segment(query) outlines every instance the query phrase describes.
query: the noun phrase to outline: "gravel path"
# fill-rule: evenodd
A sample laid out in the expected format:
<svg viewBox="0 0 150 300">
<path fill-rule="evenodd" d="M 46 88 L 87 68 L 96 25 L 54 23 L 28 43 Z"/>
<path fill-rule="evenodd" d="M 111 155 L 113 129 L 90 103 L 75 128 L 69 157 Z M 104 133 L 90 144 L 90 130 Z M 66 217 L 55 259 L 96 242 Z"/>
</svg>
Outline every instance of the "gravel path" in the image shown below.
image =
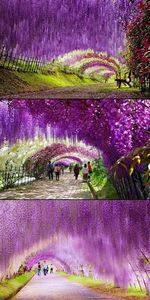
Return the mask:
<svg viewBox="0 0 150 300">
<path fill-rule="evenodd" d="M 60 181 L 56 181 L 54 177 L 54 180 L 50 182 L 48 178 L 41 180 L 35 181 L 29 184 L 20 186 L 19 187 L 11 188 L 0 193 L 0 199 L 14 200 L 17 199 L 92 199 L 92 197 L 89 188 L 87 184 L 82 182 L 82 178 L 81 175 L 77 181 L 74 179 L 74 175 L 69 173 L 60 176 Z"/>
<path fill-rule="evenodd" d="M 40 276 L 35 275 L 29 283 L 14 297 L 10 300 L 96 300 L 94 299 L 101 300 L 115 300 L 116 298 L 98 293 L 88 288 L 81 285 L 81 284 L 70 281 L 67 279 L 63 277 L 56 274 L 48 274 L 46 277 L 42 276 L 44 275 Z"/>
</svg>

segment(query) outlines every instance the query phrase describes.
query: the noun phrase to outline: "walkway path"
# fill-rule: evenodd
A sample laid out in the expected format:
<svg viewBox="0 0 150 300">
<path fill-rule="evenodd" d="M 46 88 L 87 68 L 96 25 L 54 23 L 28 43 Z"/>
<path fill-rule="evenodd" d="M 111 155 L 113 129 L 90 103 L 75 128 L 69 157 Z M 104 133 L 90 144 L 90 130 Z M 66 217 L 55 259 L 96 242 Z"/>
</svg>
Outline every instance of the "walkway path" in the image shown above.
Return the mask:
<svg viewBox="0 0 150 300">
<path fill-rule="evenodd" d="M 56 181 L 54 177 L 54 180 L 50 182 L 48 178 L 41 180 L 35 181 L 29 184 L 20 186 L 19 187 L 11 188 L 0 193 L 0 199 L 14 200 L 17 199 L 92 199 L 92 197 L 89 188 L 87 184 L 82 182 L 82 178 L 80 176 L 77 182 L 74 178 L 74 174 L 67 173 L 65 174 L 60 176 L 60 181 Z"/>
<path fill-rule="evenodd" d="M 125 99 L 125 98 L 129 99 L 131 98 L 135 99 L 147 98 L 149 94 L 145 93 L 142 93 L 135 88 L 129 88 L 121 87 L 121 89 L 117 89 L 116 85 L 113 84 L 115 83 L 110 83 L 106 84 L 96 83 L 97 84 L 83 85 L 78 86 L 60 87 L 51 87 L 51 89 L 47 90 L 32 92 L 20 93 L 17 95 L 0 95 L 0 99 L 41 99 L 75 99 L 101 99 L 105 98 L 112 99 L 116 98 L 121 99 Z"/>
<path fill-rule="evenodd" d="M 14 300 L 67 300 L 96 300 L 94 299 L 101 300 L 115 300 L 115 298 L 110 296 L 108 296 L 95 292 L 88 288 L 83 286 L 82 285 L 78 283 L 72 282 L 65 278 L 56 274 L 48 274 L 45 278 L 44 276 L 38 277 L 36 274 L 32 279 L 16 296 L 11 299 Z"/>
</svg>

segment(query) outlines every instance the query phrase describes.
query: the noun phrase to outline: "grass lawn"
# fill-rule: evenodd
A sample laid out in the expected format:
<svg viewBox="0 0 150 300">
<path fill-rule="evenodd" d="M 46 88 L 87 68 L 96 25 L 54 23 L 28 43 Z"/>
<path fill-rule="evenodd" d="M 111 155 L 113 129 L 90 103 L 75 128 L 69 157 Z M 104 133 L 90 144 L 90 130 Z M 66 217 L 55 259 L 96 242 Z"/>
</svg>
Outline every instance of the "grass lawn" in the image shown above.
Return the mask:
<svg viewBox="0 0 150 300">
<path fill-rule="evenodd" d="M 150 300 L 150 296 L 148 296 L 146 295 L 146 291 L 141 292 L 139 288 L 134 288 L 129 287 L 127 290 L 120 288 L 113 287 L 115 286 L 109 282 L 105 282 L 105 283 L 101 280 L 96 280 L 91 278 L 80 276 L 73 275 L 67 274 L 63 272 L 59 272 L 58 274 L 72 281 L 77 282 L 87 287 L 92 289 L 97 292 L 104 294 L 110 295 L 115 297 L 119 299 L 128 300 Z"/>
<path fill-rule="evenodd" d="M 75 75 L 69 74 L 67 74 L 59 72 L 55 74 L 46 75 L 38 73 L 25 73 L 1 69 L 0 72 L 0 96 L 12 94 L 13 94 L 36 91 L 49 90 L 52 88 L 57 87 L 73 86 L 77 86 L 96 83 L 94 81 L 90 79 L 82 79 Z"/>
<path fill-rule="evenodd" d="M 34 85 L 38 84 L 52 86 L 62 87 L 67 86 L 71 86 L 85 84 L 93 84 L 94 81 L 90 79 L 82 79 L 75 75 L 62 73 L 60 72 L 56 72 L 58 73 L 47 75 L 42 74 L 24 73 L 19 73 L 19 76 L 21 80 L 27 80 L 28 83 L 34 86 Z"/>
<path fill-rule="evenodd" d="M 0 282 L 0 300 L 8 299 L 9 297 L 13 296 L 23 287 L 27 284 L 34 275 L 35 273 L 33 270 L 32 272 L 28 272 L 22 275 L 15 277 L 16 278 L 6 280 L 2 282 Z"/>
</svg>

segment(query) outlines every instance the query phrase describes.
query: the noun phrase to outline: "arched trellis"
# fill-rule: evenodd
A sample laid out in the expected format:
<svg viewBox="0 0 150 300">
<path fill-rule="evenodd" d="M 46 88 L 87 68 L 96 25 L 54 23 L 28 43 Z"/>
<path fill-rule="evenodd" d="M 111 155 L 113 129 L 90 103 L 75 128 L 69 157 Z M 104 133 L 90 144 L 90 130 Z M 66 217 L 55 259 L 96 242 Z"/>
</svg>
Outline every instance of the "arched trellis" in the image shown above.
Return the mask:
<svg viewBox="0 0 150 300">
<path fill-rule="evenodd" d="M 97 73 L 104 74 L 109 72 L 109 73 L 113 75 L 114 73 L 115 72 L 107 69 L 109 68 L 102 67 L 98 65 L 94 65 L 94 66 L 89 65 L 85 70 L 85 74 L 92 74 Z"/>
<path fill-rule="evenodd" d="M 68 145 L 57 143 L 59 144 L 53 144 L 39 151 L 29 158 L 28 157 L 27 161 L 32 163 L 41 162 L 42 162 L 56 158 L 56 160 L 58 156 L 63 155 L 67 156 L 67 154 L 71 154 L 76 153 L 76 155 L 80 155 L 89 158 L 94 159 L 98 158 L 98 153 L 95 151 L 91 151 L 85 148 L 76 146 L 71 146 L 73 145 L 67 146 Z"/>
<path fill-rule="evenodd" d="M 89 150 L 85 148 L 76 146 L 68 146 L 64 144 L 54 144 L 50 146 L 49 146 L 44 149 L 39 151 L 35 154 L 26 160 L 25 165 L 28 172 L 34 172 L 34 173 L 36 177 L 37 178 L 44 174 L 47 168 L 46 167 L 48 161 L 53 161 L 53 162 L 63 156 L 68 156 L 68 155 L 72 156 L 81 157 L 80 156 L 85 158 L 88 160 L 92 160 L 98 158 L 98 153 L 95 151 Z"/>
<path fill-rule="evenodd" d="M 78 71 L 84 74 L 85 70 L 91 66 L 91 65 L 95 65 L 99 66 L 99 73 L 102 67 L 104 69 L 102 70 L 110 71 L 114 73 L 115 73 L 120 69 L 121 63 L 114 57 L 110 56 L 105 53 L 101 52 L 94 52 L 94 51 L 90 49 L 91 50 L 79 51 L 74 51 L 69 53 L 63 57 L 61 57 L 58 59 L 58 63 L 59 62 L 65 66 L 69 67 L 69 69 L 75 72 Z"/>
<path fill-rule="evenodd" d="M 118 69 L 118 67 L 117 66 L 113 64 L 108 62 L 108 61 L 97 58 L 95 59 L 93 59 L 89 60 L 89 59 L 81 61 L 79 65 L 79 70 L 80 68 L 81 72 L 83 72 L 88 68 L 94 66 L 99 66 L 101 68 L 102 66 L 105 70 L 106 69 L 110 71 L 113 71 L 115 73 Z"/>
<path fill-rule="evenodd" d="M 90 66 L 95 66 L 100 65 L 98 66 L 103 67 L 109 70 L 114 71 L 114 73 L 119 69 L 119 65 L 115 62 L 109 61 L 109 59 L 98 57 L 93 57 L 91 58 L 84 58 L 79 61 L 75 62 L 71 67 L 75 69 L 79 69 L 82 72 L 84 72 L 86 68 L 88 68 Z"/>
<path fill-rule="evenodd" d="M 104 78 L 109 78 L 114 75 L 114 70 L 110 70 L 106 67 L 96 66 L 90 66 L 86 68 L 84 72 L 85 76 L 87 75 L 90 76 L 98 78 L 98 76 L 100 76 Z"/>
<path fill-rule="evenodd" d="M 79 163 L 80 163 L 81 165 L 82 161 L 80 158 L 73 156 L 62 156 L 62 157 L 55 159 L 54 158 L 54 162 L 52 159 L 52 163 L 56 164 L 56 163 L 60 164 L 59 163 L 61 164 L 61 161 L 63 164 L 63 162 L 69 165 L 69 164 L 74 162 Z"/>
<path fill-rule="evenodd" d="M 70 273 L 71 271 L 69 264 L 68 264 L 63 260 L 51 251 L 47 250 L 48 251 L 44 250 L 46 251 L 40 251 L 30 257 L 26 258 L 24 262 L 24 265 L 28 268 L 26 269 L 30 269 L 37 265 L 39 261 L 42 261 L 47 260 L 54 264 L 56 268 L 61 268 L 61 270 L 66 271 L 64 272 Z"/>
<path fill-rule="evenodd" d="M 83 60 L 88 60 L 101 59 L 102 61 L 106 61 L 110 63 L 111 63 L 117 67 L 119 66 L 119 61 L 114 57 L 110 56 L 103 52 L 95 52 L 91 49 L 92 50 L 83 50 L 85 51 L 79 50 L 68 53 L 62 57 L 57 59 L 62 62 L 66 65 L 68 65 L 72 67 L 76 64 L 81 62 Z"/>
<path fill-rule="evenodd" d="M 71 154 L 55 157 L 57 158 L 52 159 L 53 164 L 54 163 L 60 160 L 66 159 L 78 162 L 78 163 L 82 163 L 84 161 L 89 159 L 90 161 L 91 159 L 91 157 L 87 156 L 82 156 L 81 154 L 75 153 L 69 153 Z M 93 161 L 93 158 L 92 159 Z"/>
</svg>

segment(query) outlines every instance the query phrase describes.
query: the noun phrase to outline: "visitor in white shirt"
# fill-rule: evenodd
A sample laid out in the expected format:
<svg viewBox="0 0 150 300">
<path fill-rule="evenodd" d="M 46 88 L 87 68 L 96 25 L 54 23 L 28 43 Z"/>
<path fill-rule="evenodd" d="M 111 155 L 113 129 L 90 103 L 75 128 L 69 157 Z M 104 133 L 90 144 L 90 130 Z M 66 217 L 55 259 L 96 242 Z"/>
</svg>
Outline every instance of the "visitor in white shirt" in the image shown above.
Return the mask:
<svg viewBox="0 0 150 300">
<path fill-rule="evenodd" d="M 84 164 L 84 166 L 82 170 L 83 176 L 83 181 L 87 181 L 88 177 L 88 169 L 87 164 Z"/>
</svg>

